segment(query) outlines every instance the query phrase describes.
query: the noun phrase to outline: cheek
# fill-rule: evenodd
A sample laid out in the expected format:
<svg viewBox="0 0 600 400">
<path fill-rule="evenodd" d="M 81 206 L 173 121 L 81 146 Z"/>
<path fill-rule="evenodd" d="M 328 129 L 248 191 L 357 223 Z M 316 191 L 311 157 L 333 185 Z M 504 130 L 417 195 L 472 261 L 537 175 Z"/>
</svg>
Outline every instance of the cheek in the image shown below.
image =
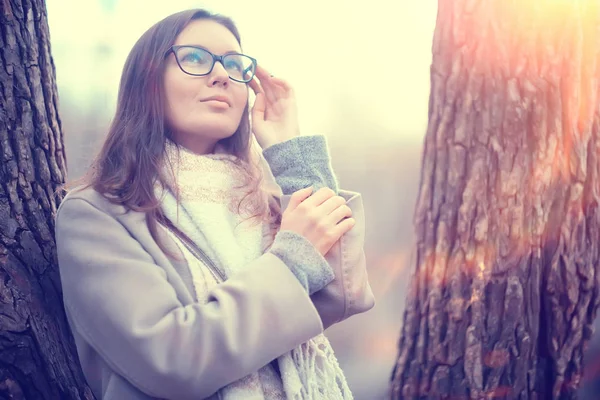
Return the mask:
<svg viewBox="0 0 600 400">
<path fill-rule="evenodd" d="M 166 101 L 166 106 L 171 109 L 171 113 L 178 109 L 181 111 L 182 106 L 191 99 L 193 99 L 197 94 L 199 90 L 194 90 L 194 86 L 192 82 L 176 73 L 166 73 L 164 79 L 164 90 Z"/>
<path fill-rule="evenodd" d="M 178 92 L 177 87 L 173 81 L 173 79 L 165 75 L 164 88 L 165 102 L 165 106 L 167 114 L 172 116 L 179 108 L 177 103 L 180 96 Z"/>
<path fill-rule="evenodd" d="M 242 112 L 248 102 L 248 89 L 246 85 L 240 84 L 239 86 L 234 88 L 234 99 L 236 107 L 237 108 L 241 109 Z"/>
</svg>

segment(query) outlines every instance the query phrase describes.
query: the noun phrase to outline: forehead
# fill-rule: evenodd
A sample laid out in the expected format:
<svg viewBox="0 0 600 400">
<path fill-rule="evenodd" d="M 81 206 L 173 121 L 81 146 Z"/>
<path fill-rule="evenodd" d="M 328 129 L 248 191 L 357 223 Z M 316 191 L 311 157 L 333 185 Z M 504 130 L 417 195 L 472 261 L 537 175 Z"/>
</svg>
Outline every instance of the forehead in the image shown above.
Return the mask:
<svg viewBox="0 0 600 400">
<path fill-rule="evenodd" d="M 198 45 L 207 49 L 216 54 L 222 54 L 228 52 L 241 52 L 240 47 L 234 35 L 226 27 L 215 21 L 209 20 L 195 20 L 186 26 L 177 38 L 174 45 Z"/>
</svg>

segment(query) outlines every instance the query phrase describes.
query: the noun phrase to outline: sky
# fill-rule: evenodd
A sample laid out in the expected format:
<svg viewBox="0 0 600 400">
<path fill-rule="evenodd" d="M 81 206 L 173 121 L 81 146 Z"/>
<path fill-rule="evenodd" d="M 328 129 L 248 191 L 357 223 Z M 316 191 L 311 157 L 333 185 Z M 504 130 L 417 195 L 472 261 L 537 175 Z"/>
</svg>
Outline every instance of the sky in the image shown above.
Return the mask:
<svg viewBox="0 0 600 400">
<path fill-rule="evenodd" d="M 437 8 L 437 0 L 406 1 L 372 0 L 368 1 L 342 0 L 296 2 L 279 0 L 214 0 L 198 1 L 182 0 L 160 1 L 126 0 L 47 0 L 52 49 L 61 98 L 81 108 L 106 109 L 109 116 L 114 109 L 120 75 L 127 54 L 140 35 L 154 23 L 172 13 L 189 8 L 204 8 L 232 17 L 241 32 L 244 52 L 254 57 L 273 74 L 289 81 L 296 90 L 302 132 L 308 134 L 344 135 L 341 127 L 350 122 L 365 127 L 364 136 L 355 139 L 361 141 L 383 136 L 388 140 L 422 140 L 426 128 L 432 41 Z"/>
</svg>

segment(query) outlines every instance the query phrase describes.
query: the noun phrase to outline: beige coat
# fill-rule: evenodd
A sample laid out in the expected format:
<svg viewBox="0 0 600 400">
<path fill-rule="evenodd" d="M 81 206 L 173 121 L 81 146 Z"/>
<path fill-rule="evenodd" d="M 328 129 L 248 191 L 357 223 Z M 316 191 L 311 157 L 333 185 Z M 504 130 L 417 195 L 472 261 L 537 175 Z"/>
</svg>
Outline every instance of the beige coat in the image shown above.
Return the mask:
<svg viewBox="0 0 600 400">
<path fill-rule="evenodd" d="M 159 398 L 199 400 L 212 396 L 220 388 L 249 374 L 320 333 L 332 324 L 374 307 L 374 299 L 367 278 L 364 254 L 364 213 L 360 194 L 341 190 L 339 194 L 347 199 L 357 223 L 334 247 L 326 257 L 335 272 L 336 279 L 324 289 L 310 297 L 285 264 L 276 256 L 268 252 L 211 291 L 208 303 L 201 304 L 196 301 L 190 272 L 186 263 L 167 257 L 151 236 L 142 213 L 130 212 L 109 202 L 91 188 L 68 194 L 57 212 L 56 238 L 65 309 L 74 337 L 83 372 L 96 398 L 107 400 L 135 400 Z M 184 259 L 179 249 L 165 231 L 161 231 L 161 238 L 169 250 Z M 290 195 L 280 199 L 283 210 L 288 205 Z"/>
</svg>

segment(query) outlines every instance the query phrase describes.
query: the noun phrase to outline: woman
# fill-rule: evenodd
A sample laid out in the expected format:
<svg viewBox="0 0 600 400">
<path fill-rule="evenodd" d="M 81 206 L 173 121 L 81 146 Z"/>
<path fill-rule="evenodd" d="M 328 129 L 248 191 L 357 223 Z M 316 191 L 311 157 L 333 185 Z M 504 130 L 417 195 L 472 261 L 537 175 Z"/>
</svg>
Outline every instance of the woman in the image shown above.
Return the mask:
<svg viewBox="0 0 600 400">
<path fill-rule="evenodd" d="M 65 307 L 83 370 L 94 395 L 100 399 L 348 399 L 352 396 L 327 339 L 321 334 L 326 327 L 371 308 L 374 302 L 366 273 L 363 249 L 364 223 L 360 194 L 339 190 L 330 165 L 324 136 L 299 136 L 293 91 L 285 81 L 271 76 L 250 57 L 243 55 L 238 32 L 231 20 L 199 9 L 176 13 L 153 26 L 135 43 L 123 70 L 116 113 L 105 144 L 82 185 L 66 196 L 57 213 L 56 239 Z M 261 184 L 260 157 L 253 152 L 252 131 L 283 195 L 272 194 Z M 248 86 L 256 93 L 250 125 Z"/>
</svg>

